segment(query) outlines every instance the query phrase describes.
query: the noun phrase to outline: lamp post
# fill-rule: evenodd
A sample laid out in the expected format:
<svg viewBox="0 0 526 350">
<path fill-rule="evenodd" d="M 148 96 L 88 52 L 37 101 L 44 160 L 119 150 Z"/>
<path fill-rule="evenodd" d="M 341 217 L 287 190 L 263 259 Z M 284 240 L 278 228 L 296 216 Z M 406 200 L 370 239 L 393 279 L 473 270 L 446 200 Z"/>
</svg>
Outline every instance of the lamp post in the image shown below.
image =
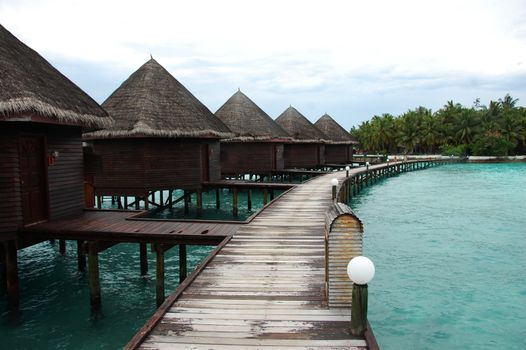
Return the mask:
<svg viewBox="0 0 526 350">
<path fill-rule="evenodd" d="M 349 277 L 353 283 L 352 295 L 351 318 L 351 334 L 358 336 L 363 336 L 367 326 L 368 293 L 368 288 L 367 283 L 371 281 L 375 273 L 375 266 L 369 258 L 362 256 L 356 256 L 348 263 L 347 272 Z"/>
<path fill-rule="evenodd" d="M 339 183 L 339 182 L 337 178 L 333 178 L 331 181 L 332 189 L 332 199 L 335 200 L 336 196 L 336 190 Z"/>
<path fill-rule="evenodd" d="M 348 166 L 345 167 L 346 173 L 346 177 L 350 177 L 349 176 L 350 167 Z"/>
</svg>

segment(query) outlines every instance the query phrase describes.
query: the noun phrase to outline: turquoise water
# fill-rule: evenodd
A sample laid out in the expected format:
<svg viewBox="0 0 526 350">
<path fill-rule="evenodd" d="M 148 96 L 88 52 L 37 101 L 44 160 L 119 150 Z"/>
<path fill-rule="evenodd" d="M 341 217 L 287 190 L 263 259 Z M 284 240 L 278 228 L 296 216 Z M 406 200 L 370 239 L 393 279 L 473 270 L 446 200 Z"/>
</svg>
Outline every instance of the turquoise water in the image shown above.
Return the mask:
<svg viewBox="0 0 526 350">
<path fill-rule="evenodd" d="M 352 201 L 351 205 L 365 225 L 364 254 L 372 259 L 376 266 L 376 276 L 369 286 L 369 319 L 382 349 L 526 349 L 526 163 L 509 164 L 467 164 L 449 165 L 403 174 L 383 181 L 366 189 Z"/>
<path fill-rule="evenodd" d="M 0 349 L 121 349 L 155 311 L 155 255 L 149 251 L 149 275 L 145 278 L 140 276 L 138 244 L 119 244 L 99 254 L 100 273 L 103 308 L 101 314 L 92 315 L 90 311 L 89 293 L 86 275 L 77 271 L 76 244 L 68 242 L 66 256 L 60 256 L 58 252 L 58 241 L 55 245 L 45 242 L 19 251 L 19 271 L 21 292 L 21 310 L 19 314 L 13 314 L 7 311 L 5 292 L 0 286 Z M 167 295 L 178 286 L 178 248 L 167 251 L 165 258 L 165 287 Z M 210 253 L 213 247 L 205 246 L 188 246 L 188 265 L 189 273 Z"/>
</svg>

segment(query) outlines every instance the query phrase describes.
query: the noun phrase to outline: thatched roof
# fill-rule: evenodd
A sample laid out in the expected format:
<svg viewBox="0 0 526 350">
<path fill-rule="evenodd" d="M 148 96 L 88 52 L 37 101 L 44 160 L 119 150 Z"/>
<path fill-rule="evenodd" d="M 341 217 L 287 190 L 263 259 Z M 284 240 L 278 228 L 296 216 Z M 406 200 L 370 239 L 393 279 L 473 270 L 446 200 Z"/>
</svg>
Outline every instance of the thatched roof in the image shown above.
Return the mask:
<svg viewBox="0 0 526 350">
<path fill-rule="evenodd" d="M 331 117 L 327 114 L 325 114 L 317 120 L 314 125 L 326 135 L 332 143 L 352 144 L 357 142 L 352 136 Z"/>
<path fill-rule="evenodd" d="M 112 121 L 106 112 L 90 97 L 36 52 L 20 41 L 0 24 L 0 120 L 38 120 L 44 122 L 82 126 L 86 130 L 95 129 L 111 125 Z"/>
<path fill-rule="evenodd" d="M 276 123 L 282 127 L 292 136 L 295 141 L 302 142 L 310 142 L 308 143 L 322 142 L 329 138 L 318 129 L 304 116 L 298 111 L 294 107 L 290 106 L 276 119 Z"/>
<path fill-rule="evenodd" d="M 114 126 L 96 132 L 84 134 L 84 139 L 143 137 L 177 137 L 216 138 L 231 137 L 233 133 L 219 119 L 164 68 L 152 58 L 131 75 L 118 89 L 114 91 L 102 105 L 115 120 Z"/>
<path fill-rule="evenodd" d="M 216 111 L 215 115 L 229 127 L 236 135 L 232 140 L 244 141 L 263 140 L 290 140 L 290 135 L 248 97 L 239 90 L 234 94 Z"/>
</svg>

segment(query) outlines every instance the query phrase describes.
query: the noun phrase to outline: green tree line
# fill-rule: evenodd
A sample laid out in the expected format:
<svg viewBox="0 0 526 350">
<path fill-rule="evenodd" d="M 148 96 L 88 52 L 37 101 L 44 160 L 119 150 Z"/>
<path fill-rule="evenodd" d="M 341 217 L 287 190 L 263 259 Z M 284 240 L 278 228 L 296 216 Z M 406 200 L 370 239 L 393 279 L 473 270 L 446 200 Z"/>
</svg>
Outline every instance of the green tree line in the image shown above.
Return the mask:
<svg viewBox="0 0 526 350">
<path fill-rule="evenodd" d="M 370 153 L 379 153 L 432 154 L 441 153 L 447 155 L 493 155 L 500 156 L 522 154 L 526 154 L 526 108 L 517 105 L 518 100 L 507 94 L 504 98 L 490 102 L 488 106 L 481 105 L 478 98 L 470 108 L 449 100 L 442 108 L 434 112 L 424 107 L 419 107 L 397 116 L 389 114 L 383 114 L 352 128 L 350 132 L 361 144 L 362 149 Z"/>
</svg>

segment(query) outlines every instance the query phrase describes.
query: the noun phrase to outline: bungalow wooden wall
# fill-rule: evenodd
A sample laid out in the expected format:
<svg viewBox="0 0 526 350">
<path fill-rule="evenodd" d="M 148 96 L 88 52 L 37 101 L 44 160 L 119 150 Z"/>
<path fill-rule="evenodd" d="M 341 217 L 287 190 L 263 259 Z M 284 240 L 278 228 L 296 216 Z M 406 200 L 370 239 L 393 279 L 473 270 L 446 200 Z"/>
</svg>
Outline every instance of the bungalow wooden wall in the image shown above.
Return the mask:
<svg viewBox="0 0 526 350">
<path fill-rule="evenodd" d="M 20 195 L 20 182 L 19 171 L 18 148 L 18 142 L 16 129 L 4 122 L 0 123 L 0 154 L 2 155 L 0 163 L 0 234 L 4 235 L 9 232 L 15 232 L 22 224 L 22 215 Z"/>
<path fill-rule="evenodd" d="M 236 174 L 259 173 L 267 173 L 273 170 L 279 170 L 283 169 L 283 151 L 282 144 L 270 142 L 221 142 L 221 170 L 222 174 Z M 273 160 L 276 155 L 276 163 L 274 167 Z"/>
<path fill-rule="evenodd" d="M 220 150 L 220 141 L 216 140 L 212 142 L 208 142 L 209 151 L 210 167 L 210 181 L 216 181 L 221 179 L 221 173 Z"/>
<path fill-rule="evenodd" d="M 94 181 L 95 190 L 97 194 L 113 195 L 141 195 L 148 190 L 173 189 L 195 189 L 201 187 L 203 172 L 202 154 L 207 149 L 202 146 L 208 144 L 210 180 L 219 178 L 219 168 L 217 158 L 218 148 L 217 141 L 194 139 L 136 138 L 134 139 L 123 139 L 95 140 L 91 142 L 93 155 L 92 159 L 98 160 L 99 164 L 95 166 L 86 164 L 90 172 L 95 172 Z"/>
<path fill-rule="evenodd" d="M 325 160 L 326 164 L 343 164 L 348 163 L 352 156 L 352 146 L 348 145 L 325 145 Z"/>
<path fill-rule="evenodd" d="M 321 163 L 322 161 L 319 156 L 320 152 L 320 145 L 312 143 L 299 143 L 295 144 L 285 144 L 284 153 L 285 168 L 289 169 L 292 168 L 311 168 L 315 167 Z"/>
<path fill-rule="evenodd" d="M 50 219 L 57 219 L 81 214 L 84 207 L 83 174 L 83 162 L 81 128 L 62 128 L 54 128 L 48 133 L 47 144 L 48 152 L 59 151 L 59 157 L 55 160 L 54 164 L 48 167 L 48 185 L 50 209 Z"/>
<path fill-rule="evenodd" d="M 58 151 L 59 155 L 54 164 L 47 167 L 49 220 L 77 215 L 82 212 L 83 204 L 83 171 L 82 152 L 81 129 L 77 127 L 15 122 L 2 122 L 0 130 L 0 147 L 2 158 L 0 165 L 0 233 L 15 232 L 23 223 L 20 188 L 19 159 L 18 139 L 20 135 L 45 136 L 47 153 Z"/>
</svg>

